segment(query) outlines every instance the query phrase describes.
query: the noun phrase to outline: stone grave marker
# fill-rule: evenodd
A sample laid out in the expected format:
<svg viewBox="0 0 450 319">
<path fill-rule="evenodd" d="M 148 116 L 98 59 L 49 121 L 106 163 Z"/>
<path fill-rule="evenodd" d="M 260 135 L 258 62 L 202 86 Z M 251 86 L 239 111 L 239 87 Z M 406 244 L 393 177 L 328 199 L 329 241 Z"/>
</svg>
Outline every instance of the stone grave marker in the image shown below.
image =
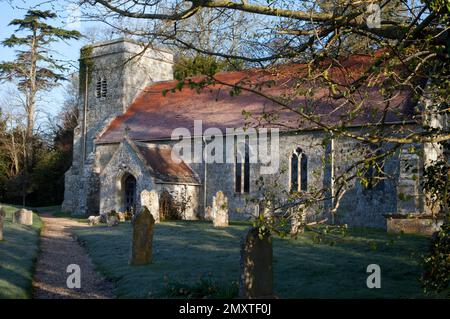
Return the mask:
<svg viewBox="0 0 450 319">
<path fill-rule="evenodd" d="M 125 220 L 125 213 L 119 212 L 118 211 L 117 215 L 119 222 L 125 222 L 126 218 Z"/>
<path fill-rule="evenodd" d="M 213 198 L 213 204 L 212 208 L 213 222 L 214 227 L 226 227 L 229 225 L 228 206 L 228 201 L 227 197 L 222 193 L 224 192 L 219 191 Z"/>
<path fill-rule="evenodd" d="M 250 299 L 259 298 L 273 298 L 273 254 L 271 238 L 269 233 L 267 232 L 260 238 L 259 228 L 252 227 L 248 231 L 241 242 L 240 278 L 239 293 L 241 298 L 246 298 Z"/>
<path fill-rule="evenodd" d="M 148 264 L 152 262 L 152 248 L 153 236 L 155 220 L 153 216 L 147 207 L 143 206 L 140 211 L 133 219 L 132 224 L 133 228 L 132 243 L 132 248 L 131 255 L 130 264 L 135 266 Z"/>
<path fill-rule="evenodd" d="M 107 214 L 107 223 L 108 227 L 113 227 L 119 225 L 119 219 L 118 215 L 116 211 L 113 210 Z"/>
<path fill-rule="evenodd" d="M 19 224 L 31 226 L 33 223 L 33 212 L 26 209 L 20 209 L 13 214 L 13 223 L 17 223 Z"/>
<path fill-rule="evenodd" d="M 214 215 L 213 210 L 211 206 L 207 206 L 205 209 L 205 217 L 204 215 L 205 220 L 212 221 L 214 220 Z"/>
</svg>

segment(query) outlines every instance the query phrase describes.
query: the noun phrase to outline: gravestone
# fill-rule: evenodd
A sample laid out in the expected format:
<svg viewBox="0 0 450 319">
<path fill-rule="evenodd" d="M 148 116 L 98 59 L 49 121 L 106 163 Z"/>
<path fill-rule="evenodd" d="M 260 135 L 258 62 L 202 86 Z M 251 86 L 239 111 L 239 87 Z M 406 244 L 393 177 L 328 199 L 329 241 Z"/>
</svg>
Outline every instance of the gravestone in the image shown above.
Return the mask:
<svg viewBox="0 0 450 319">
<path fill-rule="evenodd" d="M 214 216 L 212 207 L 211 206 L 207 206 L 205 210 L 205 217 L 204 215 L 205 220 L 212 221 L 214 220 Z"/>
<path fill-rule="evenodd" d="M 19 224 L 31 226 L 33 223 L 33 212 L 26 209 L 20 209 L 13 214 L 13 223 L 17 223 Z"/>
<path fill-rule="evenodd" d="M 133 227 L 132 248 L 131 255 L 130 264 L 135 266 L 148 264 L 152 262 L 152 249 L 153 235 L 155 220 L 148 208 L 144 206 L 141 210 L 133 219 L 132 223 Z"/>
<path fill-rule="evenodd" d="M 6 214 L 7 213 L 3 210 L 4 209 L 0 207 L 0 241 L 4 240 L 3 239 L 3 231 L 4 221 Z"/>
<path fill-rule="evenodd" d="M 125 220 L 125 213 L 119 212 L 118 211 L 117 215 L 119 222 L 125 222 L 126 218 Z"/>
<path fill-rule="evenodd" d="M 101 217 L 99 216 L 89 216 L 88 218 L 88 222 L 89 226 L 91 226 L 98 225 L 100 222 Z"/>
<path fill-rule="evenodd" d="M 213 197 L 213 204 L 212 208 L 213 222 L 214 227 L 226 227 L 229 225 L 228 206 L 228 201 L 227 197 L 223 194 L 224 193 L 220 191 L 215 194 L 217 195 Z"/>
<path fill-rule="evenodd" d="M 258 228 L 253 227 L 248 230 L 241 243 L 240 276 L 240 284 L 239 293 L 241 298 L 247 298 L 251 299 L 258 298 L 273 298 L 273 270 L 272 266 L 273 260 L 273 253 L 270 233 L 267 232 L 263 234 L 262 238 L 259 237 L 260 235 Z"/>
<path fill-rule="evenodd" d="M 160 223 L 159 208 L 159 197 L 157 192 L 153 190 L 152 191 L 144 190 L 141 193 L 141 207 L 147 207 L 154 218 L 156 223 Z"/>
<path fill-rule="evenodd" d="M 107 223 L 108 227 L 118 226 L 117 225 L 119 224 L 119 220 L 118 215 L 116 211 L 113 210 L 107 214 Z"/>
</svg>

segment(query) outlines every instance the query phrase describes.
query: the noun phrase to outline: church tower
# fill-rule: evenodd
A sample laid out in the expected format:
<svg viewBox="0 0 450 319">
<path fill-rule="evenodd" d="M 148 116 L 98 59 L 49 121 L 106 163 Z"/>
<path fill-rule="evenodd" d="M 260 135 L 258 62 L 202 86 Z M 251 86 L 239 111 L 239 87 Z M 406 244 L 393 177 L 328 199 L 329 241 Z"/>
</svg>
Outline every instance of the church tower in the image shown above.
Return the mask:
<svg viewBox="0 0 450 319">
<path fill-rule="evenodd" d="M 66 174 L 63 210 L 79 215 L 97 213 L 97 200 L 98 186 L 96 185 L 98 177 L 94 167 L 95 151 L 95 138 L 115 117 L 123 113 L 141 91 L 147 86 L 155 82 L 173 80 L 173 55 L 163 50 L 155 49 L 138 42 L 124 38 L 97 43 L 83 47 L 80 51 L 80 87 L 78 103 L 79 117 L 79 122 L 74 134 L 74 147 L 72 167 Z"/>
</svg>

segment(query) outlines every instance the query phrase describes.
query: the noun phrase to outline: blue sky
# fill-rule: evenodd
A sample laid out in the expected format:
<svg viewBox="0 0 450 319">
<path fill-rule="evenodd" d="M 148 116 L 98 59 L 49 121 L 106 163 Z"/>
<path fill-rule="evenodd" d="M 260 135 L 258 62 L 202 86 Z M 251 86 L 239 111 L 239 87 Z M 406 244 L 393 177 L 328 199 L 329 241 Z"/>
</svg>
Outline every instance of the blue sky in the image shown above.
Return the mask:
<svg viewBox="0 0 450 319">
<path fill-rule="evenodd" d="M 17 18 L 22 18 L 26 12 L 28 8 L 34 8 L 40 2 L 45 3 L 37 8 L 42 10 L 51 10 L 57 13 L 59 18 L 49 23 L 69 29 L 76 29 L 81 32 L 88 26 L 87 23 L 77 20 L 77 11 L 75 6 L 71 6 L 63 1 L 53 2 L 45 2 L 41 0 L 15 0 L 10 4 L 4 1 L 0 1 L 0 40 L 2 41 L 14 33 L 15 28 L 8 25 L 11 20 Z M 79 49 L 88 41 L 84 39 L 77 41 L 71 41 L 67 43 L 61 42 L 53 44 L 52 49 L 52 55 L 71 70 L 67 73 L 77 72 Z M 42 119 L 44 112 L 52 115 L 56 115 L 60 108 L 64 100 L 64 87 L 59 87 L 46 94 L 44 100 L 40 104 L 41 114 L 37 116 Z M 7 61 L 14 58 L 14 50 L 0 46 L 0 61 Z M 5 99 L 5 93 L 11 85 L 10 84 L 0 83 L 0 98 Z M 92 27 L 92 22 L 88 24 Z"/>
</svg>

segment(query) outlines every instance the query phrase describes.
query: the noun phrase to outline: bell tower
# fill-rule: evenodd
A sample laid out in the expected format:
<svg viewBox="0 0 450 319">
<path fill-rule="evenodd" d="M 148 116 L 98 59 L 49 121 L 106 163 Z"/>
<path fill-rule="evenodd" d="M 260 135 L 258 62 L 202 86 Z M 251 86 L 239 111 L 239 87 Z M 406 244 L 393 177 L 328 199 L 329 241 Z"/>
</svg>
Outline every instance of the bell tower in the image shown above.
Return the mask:
<svg viewBox="0 0 450 319">
<path fill-rule="evenodd" d="M 80 80 L 79 103 L 78 107 L 80 120 L 74 134 L 74 150 L 72 168 L 66 173 L 65 194 L 63 210 L 81 214 L 96 212 L 88 202 L 95 202 L 95 195 L 96 191 L 95 180 L 94 156 L 95 148 L 94 141 L 97 135 L 117 116 L 125 112 L 136 96 L 147 86 L 155 82 L 173 80 L 173 55 L 169 52 L 151 47 L 127 38 L 121 38 L 115 40 L 97 43 L 83 47 L 80 51 Z M 93 196 L 94 200 L 88 200 Z"/>
<path fill-rule="evenodd" d="M 85 76 L 80 77 L 80 88 L 88 88 L 80 91 L 80 114 L 85 115 L 85 128 L 81 131 L 86 132 L 86 146 L 85 159 L 93 150 L 93 141 L 97 133 L 113 118 L 123 113 L 142 89 L 151 83 L 173 79 L 173 55 L 165 51 L 150 48 L 143 44 L 126 38 L 99 43 L 81 48 L 81 61 L 85 67 Z"/>
</svg>

